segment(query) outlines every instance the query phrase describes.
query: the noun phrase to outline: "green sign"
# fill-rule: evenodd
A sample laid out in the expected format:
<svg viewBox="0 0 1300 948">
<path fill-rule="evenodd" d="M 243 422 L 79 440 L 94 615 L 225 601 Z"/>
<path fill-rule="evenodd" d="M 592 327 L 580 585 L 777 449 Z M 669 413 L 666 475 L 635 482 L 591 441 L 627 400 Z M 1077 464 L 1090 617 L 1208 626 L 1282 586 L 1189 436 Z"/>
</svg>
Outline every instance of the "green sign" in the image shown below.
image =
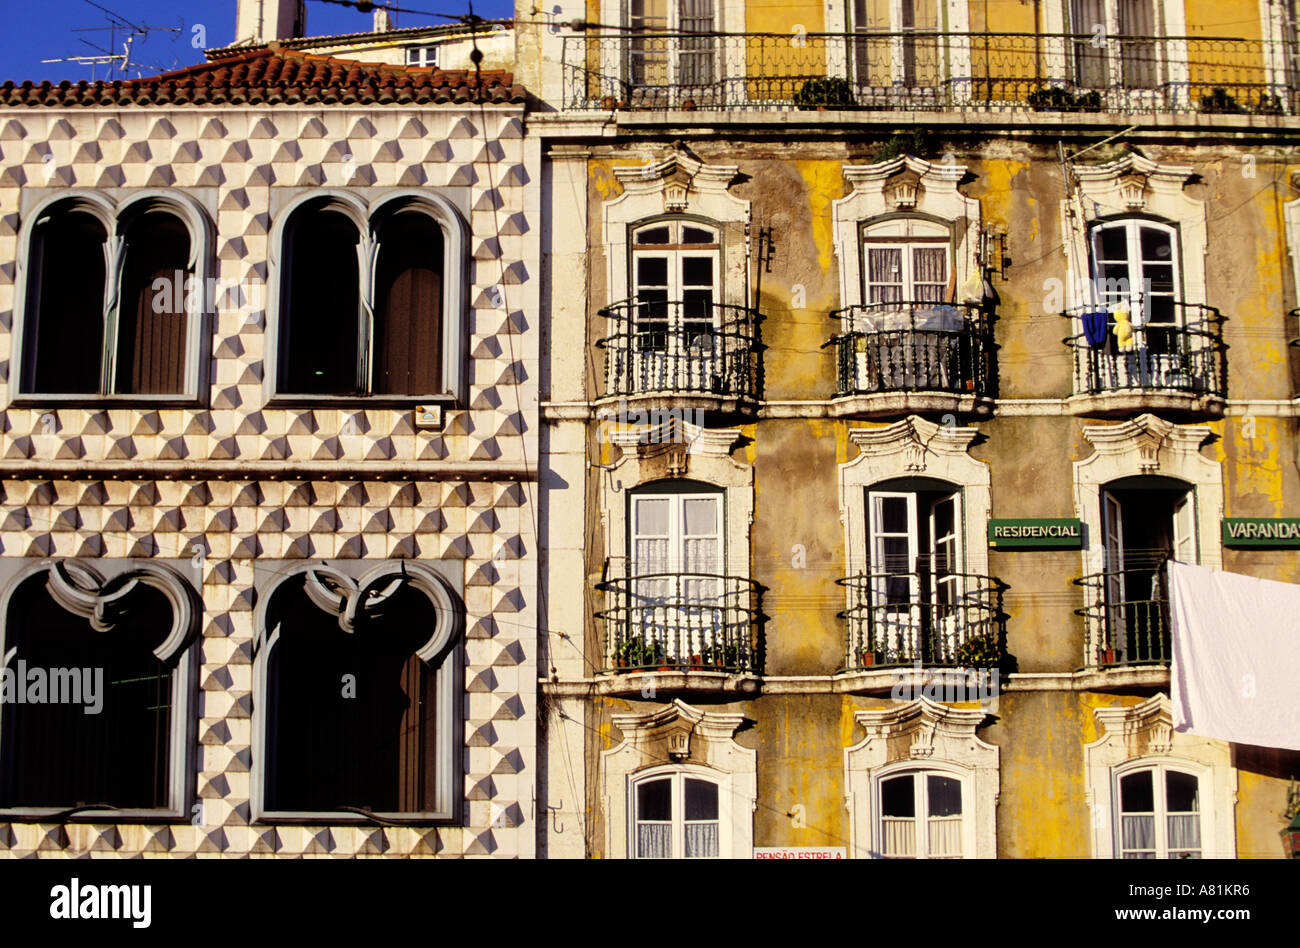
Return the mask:
<svg viewBox="0 0 1300 948">
<path fill-rule="evenodd" d="M 1222 542 L 1227 547 L 1245 547 L 1300 548 L 1300 518 L 1223 518 L 1222 523 Z"/>
<path fill-rule="evenodd" d="M 1082 526 L 1080 520 L 1072 518 L 1026 519 L 991 519 L 988 524 L 988 546 L 999 549 L 1082 549 Z"/>
</svg>

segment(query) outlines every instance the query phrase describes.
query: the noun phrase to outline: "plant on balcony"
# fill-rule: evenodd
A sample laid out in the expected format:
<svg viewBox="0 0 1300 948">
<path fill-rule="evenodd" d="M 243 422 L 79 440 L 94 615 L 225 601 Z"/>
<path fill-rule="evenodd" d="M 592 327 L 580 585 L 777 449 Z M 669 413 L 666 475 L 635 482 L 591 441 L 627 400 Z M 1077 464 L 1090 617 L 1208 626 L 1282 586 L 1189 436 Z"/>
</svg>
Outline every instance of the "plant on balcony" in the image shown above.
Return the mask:
<svg viewBox="0 0 1300 948">
<path fill-rule="evenodd" d="M 1262 93 L 1257 103 L 1251 107 L 1250 111 L 1254 114 L 1263 115 L 1280 115 L 1284 113 L 1282 101 L 1280 95 L 1272 94 Z"/>
<path fill-rule="evenodd" d="M 740 663 L 740 653 L 738 645 L 718 643 L 711 645 L 704 646 L 701 653 L 704 665 L 720 668 L 738 668 Z"/>
<path fill-rule="evenodd" d="M 667 664 L 669 660 L 662 645 L 658 642 L 633 635 L 621 643 L 616 651 L 615 657 L 617 668 L 636 668 L 655 667 Z"/>
<path fill-rule="evenodd" d="M 1036 111 L 1059 112 L 1093 112 L 1100 111 L 1102 107 L 1101 94 L 1095 89 L 1076 95 L 1063 87 L 1049 86 L 1035 90 L 1027 98 L 1028 105 Z"/>
<path fill-rule="evenodd" d="M 998 635 L 992 631 L 971 638 L 960 644 L 953 655 L 956 665 L 972 668 L 994 668 L 1000 665 L 1004 657 Z"/>
<path fill-rule="evenodd" d="M 855 103 L 852 87 L 848 81 L 841 77 L 827 77 L 825 78 L 813 78 L 806 81 L 795 94 L 794 101 L 799 108 L 805 110 L 833 107 L 853 107 Z"/>
<path fill-rule="evenodd" d="M 1242 113 L 1246 110 L 1223 87 L 1215 87 L 1210 94 L 1201 97 L 1200 110 L 1205 113 Z"/>
</svg>

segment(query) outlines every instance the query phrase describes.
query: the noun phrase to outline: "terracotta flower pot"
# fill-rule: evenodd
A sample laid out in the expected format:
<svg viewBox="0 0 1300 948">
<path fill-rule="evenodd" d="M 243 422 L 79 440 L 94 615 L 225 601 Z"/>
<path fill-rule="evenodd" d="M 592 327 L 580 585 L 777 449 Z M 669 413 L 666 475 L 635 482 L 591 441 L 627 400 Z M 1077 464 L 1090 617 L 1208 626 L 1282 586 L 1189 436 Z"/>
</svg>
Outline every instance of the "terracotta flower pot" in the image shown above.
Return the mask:
<svg viewBox="0 0 1300 948">
<path fill-rule="evenodd" d="M 875 659 L 875 653 L 870 651 L 863 651 L 860 656 L 862 667 L 868 667 L 874 665 Z"/>
</svg>

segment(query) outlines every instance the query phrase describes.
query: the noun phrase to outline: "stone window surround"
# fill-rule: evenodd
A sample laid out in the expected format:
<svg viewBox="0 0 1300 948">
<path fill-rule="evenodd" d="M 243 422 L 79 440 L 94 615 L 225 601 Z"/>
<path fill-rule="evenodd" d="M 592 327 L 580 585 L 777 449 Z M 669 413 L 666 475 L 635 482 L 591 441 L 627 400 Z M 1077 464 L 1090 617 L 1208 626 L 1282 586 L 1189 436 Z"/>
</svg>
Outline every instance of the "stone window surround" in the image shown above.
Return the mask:
<svg viewBox="0 0 1300 948">
<path fill-rule="evenodd" d="M 430 639 L 414 653 L 425 662 L 439 661 L 436 676 L 438 707 L 436 775 L 438 810 L 430 812 L 385 814 L 391 822 L 415 825 L 460 825 L 462 820 L 464 661 L 462 653 L 466 613 L 461 592 L 463 577 L 441 561 L 425 562 L 396 559 L 383 561 L 349 560 L 305 563 L 295 560 L 286 570 L 275 569 L 275 563 L 263 563 L 271 569 L 265 579 L 259 578 L 254 616 L 253 691 L 250 810 L 252 823 L 342 824 L 367 822 L 366 817 L 346 811 L 306 812 L 270 811 L 265 808 L 263 762 L 267 755 L 266 708 L 268 655 L 275 642 L 275 632 L 266 628 L 269 605 L 277 590 L 295 578 L 319 571 L 351 592 L 337 602 L 337 620 L 343 629 L 351 633 L 359 605 L 366 593 L 405 575 L 433 604 L 440 620 Z M 329 613 L 322 609 L 321 621 L 329 621 Z"/>
<path fill-rule="evenodd" d="M 1118 780 L 1122 775 L 1145 766 L 1161 764 L 1196 774 L 1201 781 L 1199 797 L 1201 806 L 1202 852 L 1204 858 L 1236 858 L 1234 809 L 1237 801 L 1237 772 L 1232 765 L 1231 748 L 1227 742 L 1181 733 L 1173 729 L 1170 698 L 1162 692 L 1130 707 L 1111 706 L 1094 708 L 1099 738 L 1084 746 L 1085 794 L 1090 813 L 1093 858 L 1114 858 L 1118 848 Z"/>
<path fill-rule="evenodd" d="M 215 255 L 215 190 L 168 188 L 33 188 L 22 191 L 23 222 L 19 233 L 10 355 L 11 371 L 6 387 L 6 406 L 55 404 L 78 405 L 141 404 L 199 406 L 206 398 L 212 317 L 207 312 L 207 288 L 218 270 Z M 106 229 L 110 246 L 116 237 L 120 219 L 134 212 L 137 206 L 152 204 L 171 212 L 187 229 L 190 240 L 190 278 L 197 279 L 203 290 L 203 304 L 197 317 L 189 315 L 185 343 L 184 392 L 168 394 L 21 394 L 21 380 L 25 361 L 27 297 L 31 275 L 28 271 L 35 226 L 49 210 L 62 203 L 96 217 Z"/>
<path fill-rule="evenodd" d="M 987 716 L 985 710 L 948 707 L 922 696 L 912 701 L 887 707 L 857 711 L 853 719 L 867 734 L 859 743 L 844 749 L 845 804 L 849 814 L 851 852 L 857 858 L 878 858 L 882 848 L 879 815 L 880 780 L 914 768 L 938 772 L 961 779 L 963 791 L 963 853 L 966 858 L 996 858 L 996 809 L 1000 791 L 999 748 L 980 740 L 974 732 Z"/>
<path fill-rule="evenodd" d="M 856 575 L 867 570 L 867 528 L 866 489 L 881 482 L 898 478 L 923 477 L 948 482 L 961 491 L 962 548 L 965 573 L 988 575 L 987 523 L 991 512 L 991 474 L 989 465 L 970 456 L 967 450 L 979 432 L 975 428 L 938 425 L 913 414 L 906 419 L 887 426 L 849 429 L 849 439 L 861 449 L 858 456 L 840 466 L 839 485 L 840 516 L 844 526 L 846 575 Z"/>
<path fill-rule="evenodd" d="M 870 165 L 846 165 L 842 173 L 853 189 L 847 196 L 832 202 L 834 249 L 839 260 L 840 298 L 842 308 L 864 303 L 864 261 L 863 230 L 868 225 L 899 217 L 914 217 L 946 225 L 952 233 L 951 256 L 955 287 L 960 288 L 979 268 L 978 249 L 980 244 L 981 206 L 979 200 L 961 195 L 957 185 L 968 172 L 964 165 L 931 163 L 908 155 L 902 155 L 892 161 Z"/>
<path fill-rule="evenodd" d="M 735 743 L 734 736 L 745 720 L 741 713 L 702 711 L 678 699 L 652 712 L 611 715 L 612 722 L 623 734 L 622 742 L 600 754 L 601 776 L 600 791 L 606 820 L 605 854 L 607 858 L 628 858 L 634 850 L 634 825 L 629 818 L 634 811 L 633 784 L 652 775 L 682 771 L 693 773 L 717 783 L 719 793 L 720 855 L 725 858 L 749 858 L 753 848 L 753 814 L 757 806 L 756 751 Z"/>
<path fill-rule="evenodd" d="M 469 226 L 455 199 L 461 195 L 430 189 L 367 189 L 303 188 L 280 197 L 268 239 L 267 305 L 264 389 L 267 404 L 374 407 L 389 405 L 441 404 L 445 409 L 466 404 L 467 398 L 469 347 L 468 308 L 470 279 L 468 246 Z M 369 314 L 372 309 L 375 244 L 371 230 L 371 219 L 391 204 L 404 204 L 425 213 L 441 227 L 444 237 L 443 278 L 442 375 L 445 394 L 417 396 L 397 395 L 325 395 L 279 392 L 280 339 L 280 295 L 288 264 L 283 256 L 286 227 L 294 212 L 305 203 L 324 200 L 329 209 L 346 215 L 358 229 L 361 257 L 359 297 L 361 306 Z"/>
<path fill-rule="evenodd" d="M 164 594 L 173 610 L 173 625 L 168 635 L 153 652 L 164 661 L 180 654 L 175 664 L 171 693 L 172 709 L 181 711 L 171 715 L 168 743 L 168 805 L 162 808 L 117 810 L 88 810 L 68 817 L 70 821 L 129 822 L 158 819 L 189 820 L 189 804 L 194 799 L 196 766 L 195 729 L 197 722 L 197 681 L 199 622 L 203 609 L 199 593 L 185 576 L 193 567 L 190 560 L 108 558 L 102 559 L 51 558 L 37 561 L 28 558 L 0 557 L 0 660 L 7 652 L 4 632 L 12 595 L 21 584 L 61 563 L 68 568 L 72 579 L 80 588 L 72 599 L 55 599 L 66 609 L 95 622 L 95 611 L 100 602 L 99 593 L 85 590 L 102 589 L 106 582 L 126 575 Z M 68 808 L 58 807 L 26 807 L 0 811 L 0 820 L 38 820 Z M 0 717 L 5 707 L 0 703 Z"/>
</svg>

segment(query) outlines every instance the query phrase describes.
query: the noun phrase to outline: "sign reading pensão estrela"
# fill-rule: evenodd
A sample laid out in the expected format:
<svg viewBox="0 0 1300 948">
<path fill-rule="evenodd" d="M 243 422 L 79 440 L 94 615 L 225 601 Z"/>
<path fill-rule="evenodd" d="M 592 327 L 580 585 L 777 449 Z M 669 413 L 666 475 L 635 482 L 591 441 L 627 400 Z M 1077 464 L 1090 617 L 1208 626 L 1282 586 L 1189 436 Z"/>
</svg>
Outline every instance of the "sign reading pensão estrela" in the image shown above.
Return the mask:
<svg viewBox="0 0 1300 948">
<path fill-rule="evenodd" d="M 1021 519 L 997 519 L 988 521 L 988 546 L 1000 549 L 1082 549 L 1082 525 L 1079 519 L 1069 518 Z"/>
</svg>

